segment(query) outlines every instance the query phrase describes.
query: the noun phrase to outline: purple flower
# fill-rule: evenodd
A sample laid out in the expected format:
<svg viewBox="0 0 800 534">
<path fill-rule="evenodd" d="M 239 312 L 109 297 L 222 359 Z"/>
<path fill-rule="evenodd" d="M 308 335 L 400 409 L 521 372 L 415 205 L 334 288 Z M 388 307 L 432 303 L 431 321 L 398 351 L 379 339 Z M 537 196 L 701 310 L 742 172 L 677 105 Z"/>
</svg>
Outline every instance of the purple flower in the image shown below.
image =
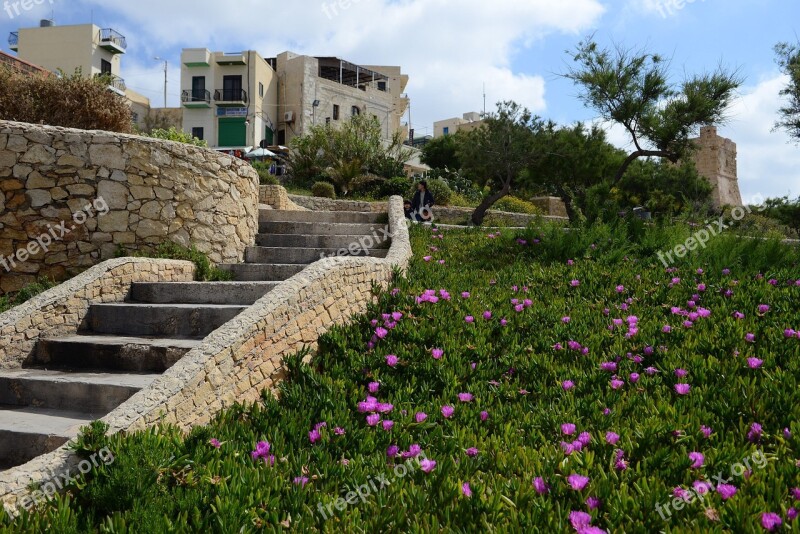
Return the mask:
<svg viewBox="0 0 800 534">
<path fill-rule="evenodd" d="M 704 456 L 702 453 L 694 451 L 689 453 L 688 458 L 692 463 L 690 468 L 697 469 L 702 467 L 704 463 Z"/>
<path fill-rule="evenodd" d="M 610 382 L 611 387 L 615 390 L 619 389 L 624 386 L 624 382 L 622 380 L 618 379 L 612 379 Z"/>
<path fill-rule="evenodd" d="M 787 510 L 787 517 L 790 521 L 794 521 L 800 514 L 800 513 L 797 509 L 792 507 Z"/>
<path fill-rule="evenodd" d="M 470 486 L 468 482 L 466 482 L 462 484 L 462 495 L 468 498 L 472 497 L 472 491 Z"/>
<path fill-rule="evenodd" d="M 567 435 L 573 435 L 576 430 L 576 424 L 566 423 L 561 425 L 561 430 L 562 434 Z"/>
<path fill-rule="evenodd" d="M 386 453 L 387 457 L 392 458 L 396 457 L 399 451 L 399 447 L 396 445 L 390 445 L 387 449 Z"/>
<path fill-rule="evenodd" d="M 480 417 L 481 421 L 485 421 L 488 419 L 489 415 L 487 411 L 483 411 L 480 413 Z"/>
<path fill-rule="evenodd" d="M 639 381 L 640 377 L 640 375 L 639 374 L 634 372 L 635 373 L 631 373 L 629 378 L 630 378 L 631 383 L 636 383 Z"/>
<path fill-rule="evenodd" d="M 760 304 L 757 309 L 759 314 L 764 315 L 762 314 L 766 314 L 770 309 L 770 306 L 765 304 Z"/>
<path fill-rule="evenodd" d="M 301 487 L 304 487 L 308 481 L 308 477 L 302 476 L 298 477 L 295 477 L 293 481 L 294 485 L 301 485 Z"/>
<path fill-rule="evenodd" d="M 467 393 L 459 393 L 458 396 L 459 400 L 464 403 L 471 402 L 474 398 L 473 394 Z"/>
<path fill-rule="evenodd" d="M 541 495 L 549 492 L 549 487 L 546 483 L 542 477 L 536 477 L 533 481 L 533 486 L 536 492 Z"/>
<path fill-rule="evenodd" d="M 409 450 L 402 453 L 401 455 L 403 459 L 413 458 L 418 456 L 421 452 L 421 447 L 417 444 L 412 444 L 409 448 Z"/>
<path fill-rule="evenodd" d="M 570 523 L 575 530 L 579 532 L 582 532 L 584 528 L 589 527 L 591 524 L 592 519 L 591 515 L 585 512 L 579 511 L 571 511 L 569 515 Z"/>
<path fill-rule="evenodd" d="M 309 439 L 312 445 L 313 444 L 314 444 L 321 440 L 321 435 L 318 429 L 317 430 L 316 428 L 308 432 Z M 379 420 L 380 416 L 376 415 L 374 416 L 378 418 Z M 367 419 L 369 422 L 369 417 L 373 417 L 368 415 Z"/>
<path fill-rule="evenodd" d="M 570 486 L 573 490 L 579 491 L 583 490 L 590 481 L 589 477 L 584 476 L 577 474 L 572 474 L 567 477 L 567 481 Z"/>
<path fill-rule="evenodd" d="M 432 357 L 437 360 L 441 359 L 443 355 L 443 349 L 437 348 L 433 348 L 431 351 Z"/>
<path fill-rule="evenodd" d="M 371 414 L 366 417 L 366 421 L 369 426 L 376 426 L 380 420 L 380 415 L 378 414 Z"/>
<path fill-rule="evenodd" d="M 376 328 L 375 333 L 376 337 L 380 339 L 384 339 L 388 334 L 388 330 L 385 329 L 381 327 L 377 327 L 379 328 Z"/>
<path fill-rule="evenodd" d="M 620 436 L 614 432 L 610 431 L 606 433 L 605 439 L 608 444 L 615 445 L 617 444 L 620 438 Z"/>
<path fill-rule="evenodd" d="M 345 433 L 345 429 L 341 427 L 335 427 L 334 430 L 334 434 L 337 435 L 344 435 Z"/>
<path fill-rule="evenodd" d="M 393 428 L 394 424 L 394 422 L 390 420 L 383 420 L 382 425 L 384 430 L 389 431 Z"/>
<path fill-rule="evenodd" d="M 753 343 L 755 340 L 755 335 L 752 333 L 747 333 L 745 336 L 745 341 L 749 343 Z"/>
<path fill-rule="evenodd" d="M 617 364 L 614 362 L 603 362 L 600 366 L 601 370 L 608 372 L 612 372 L 612 373 L 617 371 Z"/>
<path fill-rule="evenodd" d="M 752 369 L 756 369 L 761 367 L 763 364 L 763 360 L 753 357 L 747 359 L 748 366 Z"/>
<path fill-rule="evenodd" d="M 415 420 L 418 424 L 426 420 L 428 416 L 427 415 L 426 413 L 422 412 L 417 412 L 415 415 Z"/>
<path fill-rule="evenodd" d="M 599 498 L 592 496 L 591 496 L 587 498 L 585 502 L 587 506 L 590 510 L 593 510 L 598 508 L 601 506 L 602 502 Z"/>
<path fill-rule="evenodd" d="M 619 285 L 615 287 L 617 293 L 621 293 L 625 291 L 625 289 L 624 285 Z"/>
<path fill-rule="evenodd" d="M 470 315 L 469 315 L 465 317 L 465 322 L 469 324 L 474 323 L 474 317 Z"/>
<path fill-rule="evenodd" d="M 682 378 L 686 376 L 688 373 L 688 371 L 684 369 L 680 368 L 676 369 L 675 369 L 674 373 L 678 378 Z"/>
<path fill-rule="evenodd" d="M 571 281 L 570 284 L 573 287 L 577 287 L 580 285 L 580 281 L 576 279 L 575 279 Z"/>
<path fill-rule="evenodd" d="M 423 472 L 428 473 L 429 473 L 435 469 L 437 462 L 426 458 L 420 461 L 420 466 Z"/>
<path fill-rule="evenodd" d="M 800 500 L 800 488 L 796 487 L 792 489 L 791 488 L 790 492 L 792 496 L 795 500 Z"/>
<path fill-rule="evenodd" d="M 461 294 L 462 298 L 466 299 L 470 298 L 470 293 L 468 292 L 462 292 Z"/>
<path fill-rule="evenodd" d="M 368 385 L 368 391 L 373 394 L 378 392 L 380 386 L 380 382 L 370 382 Z"/>
<path fill-rule="evenodd" d="M 747 435 L 747 439 L 751 442 L 755 442 L 759 441 L 762 435 L 763 430 L 760 424 L 754 422 L 751 426 L 749 431 Z"/>
<path fill-rule="evenodd" d="M 591 434 L 588 432 L 583 432 L 579 434 L 578 438 L 578 442 L 582 444 L 584 447 L 589 445 L 591 441 Z"/>
<path fill-rule="evenodd" d="M 574 388 L 575 386 L 574 382 L 570 380 L 564 380 L 561 385 L 563 389 L 563 390 L 567 391 Z"/>
<path fill-rule="evenodd" d="M 645 369 L 645 373 L 649 375 L 653 375 L 657 373 L 658 371 L 656 368 L 651 366 Z"/>
<path fill-rule="evenodd" d="M 728 500 L 736 494 L 737 490 L 735 486 L 727 484 L 719 484 L 716 489 L 717 492 L 723 500 Z"/>
<path fill-rule="evenodd" d="M 792 435 L 792 434 L 789 428 L 784 428 L 783 433 L 783 434 L 786 440 L 791 439 Z"/>
<path fill-rule="evenodd" d="M 221 443 L 218 439 L 214 438 L 211 438 L 209 442 L 212 446 L 218 449 L 221 447 Z"/>
<path fill-rule="evenodd" d="M 488 310 L 483 313 L 483 317 L 485 320 L 489 320 L 492 318 L 492 314 L 490 310 L 489 312 Z"/>
<path fill-rule="evenodd" d="M 391 367 L 395 367 L 398 363 L 399 359 L 396 355 L 391 354 L 386 356 L 386 361 L 387 365 Z"/>
<path fill-rule="evenodd" d="M 469 448 L 466 451 L 467 456 L 474 457 L 478 455 L 479 454 L 479 450 L 477 448 L 473 447 Z"/>
<path fill-rule="evenodd" d="M 501 326 L 505 326 L 509 323 L 508 322 L 504 317 L 500 322 Z"/>
<path fill-rule="evenodd" d="M 709 426 L 702 425 L 700 429 L 705 438 L 709 438 L 713 432 L 712 428 L 708 427 Z"/>
<path fill-rule="evenodd" d="M 662 327 L 662 332 L 665 333 L 670 333 L 672 329 L 672 327 L 671 326 L 667 324 Z"/>
<path fill-rule="evenodd" d="M 676 392 L 681 395 L 687 395 L 692 387 L 688 384 L 680 383 L 674 386 Z"/>
<path fill-rule="evenodd" d="M 782 525 L 782 521 L 779 515 L 775 513 L 770 512 L 762 513 L 761 519 L 761 523 L 763 528 L 768 531 L 772 532 Z"/>
<path fill-rule="evenodd" d="M 704 495 L 709 492 L 713 490 L 713 486 L 709 482 L 698 480 L 693 483 L 693 487 L 696 493 L 700 495 Z"/>
<path fill-rule="evenodd" d="M 561 318 L 562 323 L 567 324 L 571 322 L 571 318 L 569 316 L 565 316 Z"/>
<path fill-rule="evenodd" d="M 452 406 L 446 405 L 441 408 L 441 412 L 444 417 L 447 418 L 453 417 L 452 416 L 454 412 L 454 408 Z"/>
</svg>

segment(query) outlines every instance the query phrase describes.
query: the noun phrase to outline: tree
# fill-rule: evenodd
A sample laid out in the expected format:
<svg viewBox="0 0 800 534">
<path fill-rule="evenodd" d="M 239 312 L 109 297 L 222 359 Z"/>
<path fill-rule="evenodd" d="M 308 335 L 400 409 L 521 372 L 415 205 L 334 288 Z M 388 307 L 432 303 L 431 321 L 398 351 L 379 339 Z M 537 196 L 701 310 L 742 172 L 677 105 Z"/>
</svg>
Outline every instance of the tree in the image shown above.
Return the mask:
<svg viewBox="0 0 800 534">
<path fill-rule="evenodd" d="M 572 58 L 577 65 L 564 76 L 577 84 L 582 91 L 581 98 L 585 104 L 599 112 L 602 119 L 622 125 L 629 135 L 635 148 L 620 165 L 614 177 L 614 183 L 619 182 L 630 165 L 640 157 L 660 157 L 676 163 L 693 150 L 690 138 L 696 134 L 700 126 L 723 122 L 727 111 L 742 81 L 737 73 L 730 73 L 720 68 L 714 73 L 695 76 L 675 85 L 669 81 L 667 63 L 661 56 L 643 51 L 630 51 L 617 46 L 612 50 L 600 48 L 594 41 L 581 41 Z"/>
<path fill-rule="evenodd" d="M 788 101 L 779 111 L 780 119 L 774 127 L 785 129 L 791 137 L 800 143 L 800 44 L 792 45 L 785 43 L 779 43 L 774 49 L 777 57 L 777 61 L 783 73 L 789 77 L 789 82 L 786 88 L 780 91 L 781 96 L 787 97 Z"/>
<path fill-rule="evenodd" d="M 425 144 L 422 150 L 421 162 L 427 165 L 434 169 L 442 169 L 457 170 L 462 167 L 457 154 L 457 139 L 458 133 L 454 135 L 445 135 L 434 139 Z"/>
<path fill-rule="evenodd" d="M 530 111 L 511 101 L 499 103 L 497 112 L 489 115 L 482 126 L 459 137 L 457 154 L 462 164 L 462 169 L 466 175 L 482 187 L 489 186 L 490 192 L 471 215 L 471 222 L 476 225 L 482 224 L 486 212 L 494 203 L 510 193 L 517 185 L 522 172 L 529 168 L 539 155 L 536 145 L 536 135 L 545 126 L 540 118 L 532 115 Z"/>
<path fill-rule="evenodd" d="M 800 234 L 800 197 L 790 201 L 788 195 L 780 198 L 770 198 L 763 202 L 764 210 L 766 215 L 773 218 Z"/>
</svg>

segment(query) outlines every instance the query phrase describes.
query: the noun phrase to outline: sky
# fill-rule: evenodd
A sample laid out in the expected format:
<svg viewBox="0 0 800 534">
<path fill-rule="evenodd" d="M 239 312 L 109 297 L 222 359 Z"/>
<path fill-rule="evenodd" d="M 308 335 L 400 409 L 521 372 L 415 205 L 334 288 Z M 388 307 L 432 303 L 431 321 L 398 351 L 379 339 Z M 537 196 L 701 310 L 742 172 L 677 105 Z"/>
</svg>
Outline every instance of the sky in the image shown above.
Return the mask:
<svg viewBox="0 0 800 534">
<path fill-rule="evenodd" d="M 116 29 L 128 38 L 128 50 L 122 61 L 122 75 L 130 88 L 151 98 L 153 106 L 163 106 L 163 63 L 153 59 L 160 56 L 168 61 L 168 106 L 179 107 L 181 49 L 203 47 L 226 53 L 251 49 L 268 58 L 286 50 L 316 56 L 337 56 L 358 64 L 399 65 L 410 78 L 406 91 L 411 99 L 411 124 L 418 136 L 432 133 L 432 122 L 484 109 L 484 86 L 487 112 L 499 101 L 514 100 L 541 116 L 563 124 L 597 120 L 596 113 L 582 105 L 577 87 L 563 76 L 572 63 L 568 52 L 588 36 L 605 46 L 615 45 L 656 52 L 669 58 L 673 82 L 721 67 L 737 71 L 745 81 L 719 133 L 737 143 L 739 180 L 744 200 L 774 196 L 800 196 L 800 147 L 781 131 L 772 131 L 781 101 L 779 92 L 788 80 L 778 69 L 772 49 L 777 42 L 800 40 L 800 3 L 796 0 L 329 0 L 237 0 L 233 3 L 207 0 L 26 0 L 14 7 L 15 0 L 0 0 L 0 32 L 38 25 L 39 18 L 54 18 L 57 25 L 91 23 Z M 630 141 L 618 127 L 607 125 L 610 141 L 622 148 L 630 148 Z"/>
</svg>

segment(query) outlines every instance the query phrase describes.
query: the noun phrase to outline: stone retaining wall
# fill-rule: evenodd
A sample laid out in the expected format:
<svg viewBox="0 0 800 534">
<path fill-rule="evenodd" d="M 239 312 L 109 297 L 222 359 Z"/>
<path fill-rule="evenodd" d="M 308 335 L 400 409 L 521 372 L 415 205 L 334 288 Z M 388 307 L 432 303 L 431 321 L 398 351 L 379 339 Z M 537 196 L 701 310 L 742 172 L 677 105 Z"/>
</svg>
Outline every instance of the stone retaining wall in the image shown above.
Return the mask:
<svg viewBox="0 0 800 534">
<path fill-rule="evenodd" d="M 389 200 L 391 247 L 386 258 L 354 257 L 327 258 L 315 263 L 281 284 L 234 319 L 208 336 L 200 346 L 190 351 L 150 387 L 139 392 L 104 418 L 113 431 L 134 431 L 162 422 L 175 424 L 184 429 L 208 423 L 215 414 L 237 402 L 257 402 L 263 389 L 273 391 L 285 374 L 284 358 L 305 346 L 315 347 L 317 338 L 335 324 L 346 323 L 351 315 L 363 313 L 371 300 L 373 283 L 385 288 L 390 284 L 395 266 L 405 270 L 412 254 L 400 196 Z M 29 485 L 50 479 L 50 472 L 62 472 L 75 466 L 78 459 L 65 446 L 0 475 L 0 500 L 13 509 L 27 494 Z"/>
<path fill-rule="evenodd" d="M 128 251 L 145 250 L 165 240 L 195 246 L 216 263 L 235 263 L 241 261 L 246 247 L 253 244 L 257 230 L 258 174 L 248 163 L 212 150 L 163 140 L 99 131 L 89 131 L 5 121 L 0 122 L 0 294 L 17 290 L 41 276 L 62 280 L 115 255 L 119 246 Z"/>
<path fill-rule="evenodd" d="M 285 188 L 279 185 L 261 185 L 259 193 L 259 203 L 268 205 L 277 210 L 302 211 L 308 211 L 308 209 L 298 205 L 290 199 Z"/>
<path fill-rule="evenodd" d="M 184 261 L 147 259 L 143 258 L 119 258 L 104 262 L 65 282 L 0 315 L 0 369 L 19 368 L 31 354 L 39 337 L 52 337 L 75 334 L 84 319 L 91 303 L 124 302 L 132 282 L 189 281 L 194 280 L 195 264 Z"/>
</svg>

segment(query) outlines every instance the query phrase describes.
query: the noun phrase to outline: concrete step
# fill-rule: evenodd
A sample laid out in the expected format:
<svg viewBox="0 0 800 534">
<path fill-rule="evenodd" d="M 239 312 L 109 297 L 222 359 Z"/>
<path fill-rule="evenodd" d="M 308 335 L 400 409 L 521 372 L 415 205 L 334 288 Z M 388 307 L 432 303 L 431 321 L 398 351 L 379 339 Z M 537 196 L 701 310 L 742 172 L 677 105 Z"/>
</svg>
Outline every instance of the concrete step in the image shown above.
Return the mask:
<svg viewBox="0 0 800 534">
<path fill-rule="evenodd" d="M 251 305 L 261 298 L 274 288 L 277 284 L 273 282 L 164 282 L 160 283 L 136 283 L 132 284 L 129 300 L 135 302 L 161 304 L 174 304 L 178 303 L 193 304 Z"/>
<path fill-rule="evenodd" d="M 32 358 L 25 365 L 64 370 L 101 370 L 115 372 L 154 373 L 162 373 L 173 365 L 190 350 L 200 345 L 202 340 L 176 339 L 88 335 L 75 335 L 53 339 L 41 339 Z"/>
<path fill-rule="evenodd" d="M 163 304 L 112 303 L 108 304 L 95 304 L 90 307 L 86 322 L 86 333 L 108 334 L 132 336 L 181 337 L 202 339 L 246 309 L 248 306 L 236 305 L 175 304 Z"/>
<path fill-rule="evenodd" d="M 282 281 L 291 277 L 300 272 L 309 265 L 305 264 L 276 264 L 254 263 L 243 263 L 241 264 L 219 264 L 218 268 L 232 272 L 234 279 L 241 281 Z"/>
<path fill-rule="evenodd" d="M 23 406 L 64 410 L 72 410 L 90 413 L 106 414 L 124 402 L 139 390 L 151 384 L 161 374 L 115 374 L 93 373 L 73 373 L 32 369 L 0 370 L 0 405 Z"/>
<path fill-rule="evenodd" d="M 302 222 L 325 223 L 365 223 L 369 224 L 384 223 L 388 220 L 388 216 L 387 212 L 352 212 L 344 211 L 336 212 L 314 211 L 294 211 L 272 210 L 261 209 L 259 212 L 259 222 Z"/>
<path fill-rule="evenodd" d="M 333 249 L 348 248 L 351 244 L 355 243 L 364 248 L 374 249 L 379 248 L 389 248 L 390 240 L 380 231 L 379 237 L 359 235 L 325 235 L 303 234 L 257 234 L 256 239 L 256 245 L 263 247 L 271 247 L 324 248 Z"/>
<path fill-rule="evenodd" d="M 100 418 L 106 414 L 101 413 L 93 414 L 81 412 L 13 406 L 0 406 L 0 470 L 22 464 L 38 456 L 52 451 L 77 435 L 81 427 L 88 425 L 92 421 Z"/>
<path fill-rule="evenodd" d="M 350 223 L 306 222 L 268 222 L 259 222 L 259 233 L 272 234 L 296 234 L 339 235 L 372 235 L 383 236 L 382 229 L 388 231 L 388 224 Z"/>
<path fill-rule="evenodd" d="M 384 258 L 388 253 L 388 249 L 366 249 L 358 247 L 351 249 L 343 248 L 339 249 L 333 248 L 305 248 L 283 247 L 247 247 L 245 254 L 245 263 L 302 263 L 309 264 L 329 256 L 367 256 Z"/>
</svg>

